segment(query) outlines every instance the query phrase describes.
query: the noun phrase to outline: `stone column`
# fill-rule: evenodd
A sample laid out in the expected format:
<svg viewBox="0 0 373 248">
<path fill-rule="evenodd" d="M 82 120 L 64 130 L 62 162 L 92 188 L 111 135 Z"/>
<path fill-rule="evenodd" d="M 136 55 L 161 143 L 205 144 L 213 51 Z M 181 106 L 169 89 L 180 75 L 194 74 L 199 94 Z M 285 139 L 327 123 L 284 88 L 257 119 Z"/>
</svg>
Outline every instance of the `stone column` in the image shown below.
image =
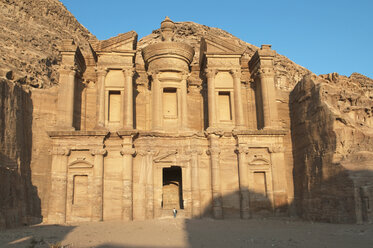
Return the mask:
<svg viewBox="0 0 373 248">
<path fill-rule="evenodd" d="M 160 131 L 162 128 L 162 111 L 162 94 L 161 89 L 162 91 L 161 83 L 159 80 L 158 75 L 159 77 L 158 72 L 154 72 L 149 75 L 151 75 L 153 80 L 152 85 L 152 127 L 153 131 Z"/>
<path fill-rule="evenodd" d="M 212 69 L 206 69 L 205 71 L 206 73 L 208 89 L 208 113 L 209 123 L 209 127 L 211 127 L 215 126 L 217 122 L 217 118 L 215 92 L 215 76 L 217 72 L 216 70 Z"/>
<path fill-rule="evenodd" d="M 122 156 L 123 165 L 122 166 L 122 181 L 123 185 L 122 206 L 122 220 L 133 220 L 133 156 L 135 153 L 135 149 L 131 147 L 123 147 L 121 151 L 120 152 Z"/>
<path fill-rule="evenodd" d="M 189 76 L 189 74 L 187 73 L 183 73 L 182 77 L 181 86 L 181 126 L 182 130 L 187 130 L 188 128 L 188 116 L 187 109 L 188 111 L 187 94 L 187 79 Z"/>
<path fill-rule="evenodd" d="M 54 148 L 53 151 L 51 173 L 51 185 L 49 201 L 48 218 L 48 223 L 62 224 L 66 222 L 66 218 L 67 180 L 67 169 L 68 157 L 70 154 L 70 150 L 65 148 Z"/>
<path fill-rule="evenodd" d="M 94 198 L 93 196 L 94 201 L 92 207 L 92 221 L 103 221 L 103 188 L 104 166 L 104 156 L 108 152 L 104 149 L 96 149 L 91 152 L 92 155 L 94 155 L 93 179 L 94 186 L 93 184 L 94 190 L 93 189 Z"/>
<path fill-rule="evenodd" d="M 133 79 L 134 68 L 127 68 L 122 70 L 123 71 L 125 79 L 124 93 L 123 110 L 123 128 L 126 129 L 133 129 Z"/>
<path fill-rule="evenodd" d="M 188 152 L 186 153 L 191 155 L 190 166 L 191 164 L 191 180 L 192 200 L 192 217 L 196 218 L 200 218 L 201 216 L 201 203 L 200 194 L 199 175 L 198 156 L 202 154 L 202 152 L 196 149 L 192 149 L 187 151 Z"/>
<path fill-rule="evenodd" d="M 213 204 L 212 202 L 213 214 L 214 218 L 218 219 L 222 219 L 223 218 L 221 189 L 220 176 L 220 164 L 219 157 L 220 153 L 219 144 L 219 136 L 215 134 L 211 134 L 209 135 L 210 141 L 210 146 L 208 151 L 207 152 L 208 155 L 210 155 L 211 169 L 212 192 Z"/>
<path fill-rule="evenodd" d="M 238 155 L 238 167 L 239 177 L 240 199 L 240 209 L 241 217 L 242 219 L 246 219 L 250 218 L 249 194 L 248 173 L 247 167 L 248 165 L 246 162 L 246 155 L 248 152 L 248 148 L 240 144 L 236 151 Z"/>
<path fill-rule="evenodd" d="M 154 217 L 154 175 L 153 177 L 154 171 L 153 160 L 153 156 L 157 154 L 157 152 L 153 150 L 148 150 L 146 156 L 146 163 L 147 161 L 146 168 L 146 185 L 145 189 L 146 201 L 146 207 L 145 205 L 146 211 L 146 219 L 153 219 Z"/>
<path fill-rule="evenodd" d="M 232 74 L 234 83 L 234 100 L 235 112 L 235 116 L 236 128 L 244 128 L 245 124 L 243 110 L 242 98 L 241 87 L 241 73 L 240 69 L 234 69 L 229 72 Z"/>
<path fill-rule="evenodd" d="M 263 68 L 258 70 L 258 74 L 261 86 L 261 90 L 263 107 L 263 115 L 264 129 L 274 129 L 278 128 L 278 117 L 276 99 L 276 90 L 274 84 L 274 70 L 271 68 Z"/>
<path fill-rule="evenodd" d="M 104 68 L 100 68 L 96 70 L 97 72 L 98 81 L 97 88 L 97 107 L 98 105 L 97 114 L 97 126 L 100 127 L 104 127 L 105 125 L 105 78 L 108 72 L 108 69 Z"/>
<path fill-rule="evenodd" d="M 66 67 L 59 70 L 60 76 L 60 86 L 58 94 L 58 126 L 64 129 L 69 130 L 74 130 L 73 123 L 74 109 L 75 87 L 75 80 L 77 72 L 76 68 L 70 67 Z"/>
</svg>

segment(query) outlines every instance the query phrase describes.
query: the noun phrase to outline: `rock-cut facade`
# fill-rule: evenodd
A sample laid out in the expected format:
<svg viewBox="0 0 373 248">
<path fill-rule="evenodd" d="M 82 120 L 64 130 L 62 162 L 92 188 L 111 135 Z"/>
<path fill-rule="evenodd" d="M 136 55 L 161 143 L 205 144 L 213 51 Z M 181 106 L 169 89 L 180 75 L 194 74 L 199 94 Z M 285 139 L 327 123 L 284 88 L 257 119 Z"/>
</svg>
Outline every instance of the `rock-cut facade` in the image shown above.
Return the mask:
<svg viewBox="0 0 373 248">
<path fill-rule="evenodd" d="M 65 223 L 81 221 L 134 220 L 159 218 L 172 215 L 172 208 L 178 209 L 178 215 L 187 218 L 213 217 L 217 219 L 235 217 L 246 219 L 256 215 L 271 215 L 288 213 L 292 200 L 292 177 L 285 172 L 293 165 L 286 165 L 284 138 L 287 132 L 280 126 L 276 100 L 274 61 L 276 53 L 269 45 L 264 45 L 248 59 L 244 56 L 246 51 L 231 41 L 212 35 L 207 35 L 199 40 L 199 52 L 187 43 L 173 40 L 176 25 L 167 17 L 161 24 L 161 41 L 145 46 L 137 53 L 137 34 L 132 31 L 104 41 L 91 41 L 92 57 L 86 59 L 72 40 L 65 40 L 60 49 L 62 55 L 57 102 L 57 119 L 54 127 L 47 132 L 52 141 L 51 180 L 47 211 L 44 221 L 50 223 Z M 135 63 L 141 59 L 144 63 Z"/>
</svg>

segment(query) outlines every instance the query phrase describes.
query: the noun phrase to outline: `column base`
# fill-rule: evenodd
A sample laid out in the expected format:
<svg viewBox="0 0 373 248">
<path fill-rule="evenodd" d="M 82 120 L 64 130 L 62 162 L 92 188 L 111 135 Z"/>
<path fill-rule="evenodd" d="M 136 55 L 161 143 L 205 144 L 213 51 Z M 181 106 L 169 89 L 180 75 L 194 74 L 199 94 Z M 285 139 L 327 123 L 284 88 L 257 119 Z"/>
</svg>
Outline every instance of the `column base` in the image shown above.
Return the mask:
<svg viewBox="0 0 373 248">
<path fill-rule="evenodd" d="M 214 208 L 213 206 L 213 215 L 214 219 L 223 219 L 223 212 L 221 207 L 219 206 L 220 207 L 215 206 Z"/>
<path fill-rule="evenodd" d="M 240 215 L 241 215 L 241 219 L 250 219 L 251 217 L 249 210 L 241 210 Z"/>
</svg>

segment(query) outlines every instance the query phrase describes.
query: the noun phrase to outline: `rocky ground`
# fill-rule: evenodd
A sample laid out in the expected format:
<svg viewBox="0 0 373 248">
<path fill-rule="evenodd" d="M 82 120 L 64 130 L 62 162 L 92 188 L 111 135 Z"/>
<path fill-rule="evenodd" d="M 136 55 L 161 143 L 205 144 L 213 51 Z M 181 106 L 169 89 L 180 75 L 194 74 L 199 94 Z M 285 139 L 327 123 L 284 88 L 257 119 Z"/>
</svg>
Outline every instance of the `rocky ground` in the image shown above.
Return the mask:
<svg viewBox="0 0 373 248">
<path fill-rule="evenodd" d="M 271 247 L 318 247 L 323 248 L 332 247 L 345 248 L 349 247 L 371 248 L 373 243 L 373 225 L 341 225 L 321 223 L 302 222 L 297 220 L 285 219 L 254 219 L 246 221 L 240 220 L 189 220 L 168 218 L 170 219 L 127 222 L 114 222 L 84 223 L 77 225 L 60 226 L 56 225 L 41 225 L 8 230 L 0 233 L 0 247 L 48 247 L 48 244 L 60 244 L 64 247 L 76 248 L 83 247 L 117 248 L 122 247 L 170 247 L 256 247 L 260 248 Z"/>
</svg>

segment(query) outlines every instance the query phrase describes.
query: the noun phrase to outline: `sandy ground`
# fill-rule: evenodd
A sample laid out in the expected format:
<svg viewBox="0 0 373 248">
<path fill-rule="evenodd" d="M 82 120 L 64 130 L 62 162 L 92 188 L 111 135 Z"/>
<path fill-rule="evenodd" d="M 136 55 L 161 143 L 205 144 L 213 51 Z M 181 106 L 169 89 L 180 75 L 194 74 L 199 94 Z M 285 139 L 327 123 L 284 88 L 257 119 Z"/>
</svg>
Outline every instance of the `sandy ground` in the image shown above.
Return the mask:
<svg viewBox="0 0 373 248">
<path fill-rule="evenodd" d="M 169 218 L 169 219 L 126 222 L 113 222 L 85 223 L 74 225 L 40 225 L 0 231 L 0 247 L 49 247 L 47 243 L 55 243 L 60 242 L 70 248 L 83 247 L 117 248 L 122 247 L 134 247 L 138 248 L 147 247 L 278 247 L 315 247 L 319 248 L 330 247 L 346 248 L 351 247 L 373 247 L 373 224 L 360 225 L 332 224 L 303 222 L 298 220 L 280 219 L 223 220 L 213 220 L 209 219 L 197 220 L 190 220 Z"/>
</svg>

